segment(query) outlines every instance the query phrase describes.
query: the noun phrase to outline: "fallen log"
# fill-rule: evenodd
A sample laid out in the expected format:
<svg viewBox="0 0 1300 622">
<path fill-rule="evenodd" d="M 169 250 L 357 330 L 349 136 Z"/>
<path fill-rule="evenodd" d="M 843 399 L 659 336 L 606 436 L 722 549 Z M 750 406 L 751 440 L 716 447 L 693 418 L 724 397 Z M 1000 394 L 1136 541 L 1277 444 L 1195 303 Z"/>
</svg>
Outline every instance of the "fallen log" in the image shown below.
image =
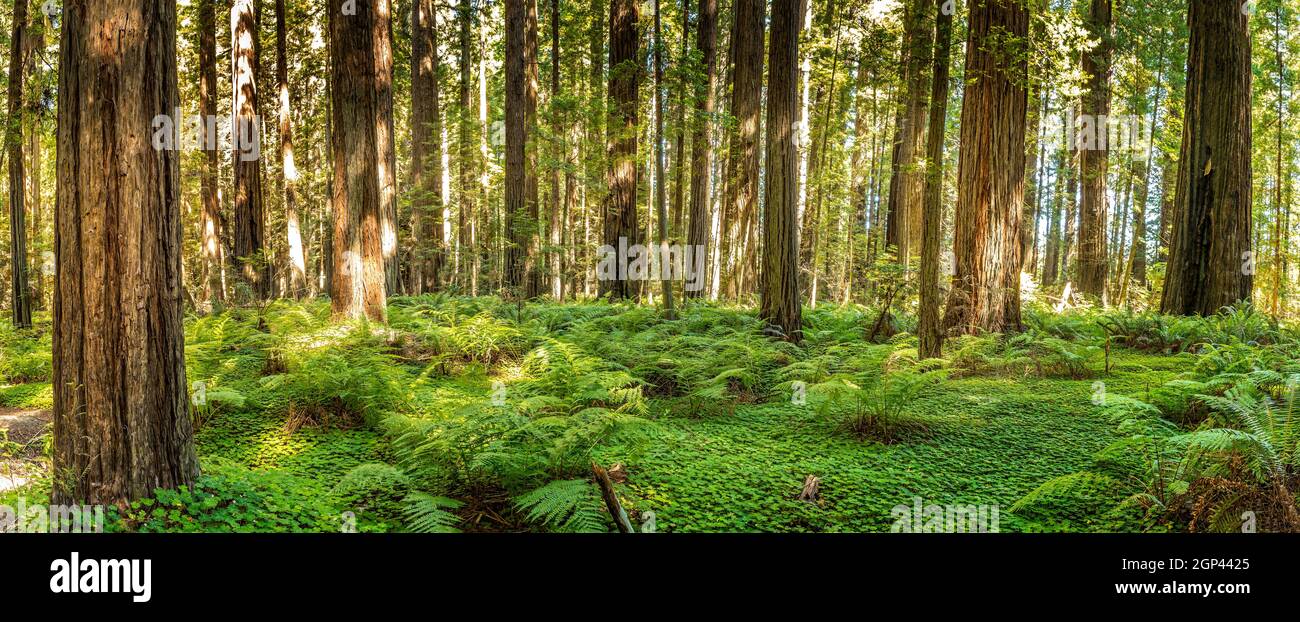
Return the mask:
<svg viewBox="0 0 1300 622">
<path fill-rule="evenodd" d="M 607 508 L 614 519 L 620 533 L 635 533 L 630 520 L 617 497 L 612 480 L 610 478 L 608 471 L 593 461 L 592 468 L 596 480 Z"/>
</svg>

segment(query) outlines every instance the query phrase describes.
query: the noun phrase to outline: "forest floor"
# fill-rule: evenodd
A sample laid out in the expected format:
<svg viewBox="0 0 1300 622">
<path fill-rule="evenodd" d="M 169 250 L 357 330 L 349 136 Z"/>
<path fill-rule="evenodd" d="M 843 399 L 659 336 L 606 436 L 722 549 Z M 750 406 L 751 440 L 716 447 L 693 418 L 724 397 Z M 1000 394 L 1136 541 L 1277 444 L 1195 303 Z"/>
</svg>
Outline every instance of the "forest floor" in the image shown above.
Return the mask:
<svg viewBox="0 0 1300 622">
<path fill-rule="evenodd" d="M 430 491 L 459 500 L 454 527 L 467 531 L 535 531 L 546 517 L 529 511 L 519 493 L 556 479 L 584 480 L 590 461 L 616 467 L 619 496 L 634 519 L 642 522 L 653 511 L 656 531 L 873 532 L 897 530 L 897 511 L 921 505 L 993 507 L 1001 531 L 1140 531 L 1155 525 L 1138 513 L 1111 510 L 1134 490 L 1088 472 L 1102 452 L 1124 436 L 1098 406 L 1098 391 L 1149 399 L 1153 389 L 1185 375 L 1194 355 L 1145 354 L 1117 347 L 1104 357 L 1089 357 L 1079 377 L 1039 377 L 1026 373 L 956 373 L 907 399 L 906 414 L 921 425 L 889 443 L 847 435 L 817 404 L 794 404 L 782 379 L 823 358 L 835 366 L 876 351 L 897 352 L 900 346 L 864 344 L 828 334 L 861 324 L 862 315 L 825 311 L 823 334 L 792 354 L 709 328 L 702 333 L 722 345 L 692 355 L 693 341 L 676 350 L 648 353 L 644 344 L 619 341 L 666 325 L 648 313 L 603 305 L 543 306 L 538 316 L 510 318 L 511 306 L 478 302 L 457 312 L 458 300 L 395 307 L 391 329 L 359 328 L 347 334 L 328 327 L 326 308 L 319 302 L 277 309 L 266 335 L 248 313 L 187 321 L 187 354 L 190 379 L 204 378 L 209 402 L 196 410 L 198 450 L 205 476 L 193 489 L 124 508 L 120 527 L 148 531 L 386 531 L 406 529 L 410 515 L 400 503 L 411 492 Z M 5 465 L 19 464 L 25 485 L 0 489 L 0 504 L 22 497 L 39 504 L 48 492 L 47 458 L 40 458 L 51 399 L 48 381 L 0 385 L 0 430 L 9 429 Z M 545 420 L 550 427 L 610 409 L 650 423 L 650 435 L 618 435 L 616 419 L 591 419 L 602 432 L 571 426 L 555 434 L 529 425 Z M 636 386 L 635 409 L 613 408 L 619 391 Z M 808 475 L 820 479 L 815 499 L 798 499 Z M 646 343 L 689 337 L 695 329 L 672 327 L 675 337 L 643 336 Z M 698 356 L 695 381 L 679 371 L 688 356 Z M 509 392 L 511 408 L 491 409 L 496 391 Z M 1063 477 L 1069 490 L 1035 492 Z M 550 446 L 521 445 L 520 437 L 542 437 Z M 750 361 L 727 348 L 756 348 Z M 744 335 L 748 315 L 738 315 L 736 333 Z M 563 423 L 542 415 L 568 412 Z"/>
<path fill-rule="evenodd" d="M 862 441 L 837 433 L 807 409 L 783 402 L 742 405 L 723 415 L 698 415 L 679 399 L 651 400 L 651 416 L 663 431 L 648 448 L 602 447 L 596 453 L 605 464 L 624 464 L 624 491 L 631 508 L 654 510 L 659 530 L 681 532 L 738 531 L 890 531 L 894 506 L 912 506 L 918 496 L 926 505 L 999 505 L 1001 531 L 1018 531 L 1040 527 L 1006 511 L 1010 506 L 1049 479 L 1084 469 L 1094 454 L 1118 438 L 1113 426 L 1092 405 L 1093 380 L 1027 380 L 1015 378 L 958 378 L 925 394 L 915 406 L 930 428 L 907 442 L 888 445 Z M 290 432 L 280 414 L 265 411 L 221 413 L 203 425 L 196 435 L 201 461 L 228 460 L 252 471 L 288 473 L 292 484 L 324 499 L 349 470 L 366 463 L 395 461 L 381 433 L 369 429 L 306 427 Z M 39 459 L 49 410 L 0 407 L 0 430 L 8 425 L 10 441 L 24 445 L 20 458 L 0 462 L 0 478 L 12 467 L 21 484 L 44 475 L 49 463 Z M 1181 363 L 1174 358 L 1126 353 L 1116 357 L 1106 383 L 1113 391 L 1140 392 L 1176 376 Z M 454 378 L 422 386 L 418 398 L 436 412 L 486 398 L 491 392 L 492 377 Z M 527 527 L 506 504 L 486 503 L 464 513 L 468 529 L 517 531 Z M 812 503 L 796 499 L 808 474 L 821 479 L 820 501 Z M 1086 528 L 1100 516 L 1077 516 L 1074 528 Z"/>
<path fill-rule="evenodd" d="M 41 461 L 44 435 L 48 432 L 47 427 L 50 423 L 52 414 L 49 410 L 0 407 L 0 444 L 5 444 L 5 450 L 0 453 L 0 492 L 20 487 L 43 473 L 44 467 Z"/>
</svg>

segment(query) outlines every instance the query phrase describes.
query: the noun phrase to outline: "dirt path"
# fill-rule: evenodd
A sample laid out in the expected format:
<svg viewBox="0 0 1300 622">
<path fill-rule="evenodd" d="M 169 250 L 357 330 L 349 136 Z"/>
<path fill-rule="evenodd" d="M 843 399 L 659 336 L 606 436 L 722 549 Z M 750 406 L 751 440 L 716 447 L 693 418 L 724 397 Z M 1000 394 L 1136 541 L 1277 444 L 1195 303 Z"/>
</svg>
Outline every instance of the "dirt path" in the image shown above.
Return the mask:
<svg viewBox="0 0 1300 622">
<path fill-rule="evenodd" d="M 47 410 L 20 409 L 0 407 L 0 492 L 24 485 L 44 469 L 42 437 L 51 418 L 51 412 Z"/>
</svg>

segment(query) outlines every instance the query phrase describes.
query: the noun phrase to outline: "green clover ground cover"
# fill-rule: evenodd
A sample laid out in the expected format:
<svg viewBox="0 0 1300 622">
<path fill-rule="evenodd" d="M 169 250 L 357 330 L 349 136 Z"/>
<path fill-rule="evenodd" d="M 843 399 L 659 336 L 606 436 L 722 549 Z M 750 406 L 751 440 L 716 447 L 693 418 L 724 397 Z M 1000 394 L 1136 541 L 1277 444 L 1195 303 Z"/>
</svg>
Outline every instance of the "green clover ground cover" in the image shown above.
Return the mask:
<svg viewBox="0 0 1300 622">
<path fill-rule="evenodd" d="M 628 461 L 630 475 L 627 488 L 636 508 L 654 510 L 659 530 L 683 532 L 728 531 L 816 531 L 837 532 L 890 531 L 893 520 L 889 511 L 898 504 L 911 506 L 914 495 L 936 505 L 999 504 L 1001 531 L 1038 530 L 1048 528 L 1010 513 L 1010 506 L 1049 479 L 1084 469 L 1096 453 L 1118 438 L 1114 424 L 1098 416 L 1091 400 L 1094 380 L 1079 381 L 1008 378 L 958 378 L 929 390 L 914 407 L 932 423 L 928 434 L 909 442 L 890 445 L 860 441 L 836 433 L 802 408 L 784 402 L 739 407 L 735 415 L 664 420 L 668 434 L 633 463 L 615 447 L 602 452 L 606 461 Z M 1127 354 L 1114 363 L 1111 376 L 1104 378 L 1109 391 L 1139 391 L 1149 381 L 1155 386 L 1174 375 L 1170 359 Z M 1068 526 L 1075 530 L 1117 530 L 1141 528 L 1137 521 L 1101 523 L 1101 514 L 1079 516 Z M 821 505 L 796 500 L 806 475 L 822 478 Z"/>
<path fill-rule="evenodd" d="M 192 488 L 160 492 L 112 514 L 112 531 L 390 531 L 461 520 L 441 511 L 490 492 L 511 529 L 529 530 L 610 524 L 587 484 L 536 488 L 545 483 L 581 482 L 585 463 L 623 464 L 619 493 L 637 518 L 654 511 L 658 531 L 889 532 L 892 507 L 914 503 L 999 506 L 1001 531 L 1073 530 L 1132 531 L 1154 527 L 1141 513 L 1112 511 L 1131 491 L 1124 472 L 1098 468 L 1098 454 L 1122 436 L 1099 410 L 1097 391 L 1140 397 L 1189 368 L 1191 355 L 1145 354 L 1119 348 L 1110 351 L 1107 374 L 1100 358 L 1088 359 L 1085 378 L 1019 373 L 1025 359 L 1002 359 L 1003 373 L 963 373 L 926 387 L 906 409 L 924 428 L 888 445 L 846 434 L 807 405 L 792 404 L 786 371 L 849 366 L 870 377 L 869 356 L 906 351 L 906 339 L 885 347 L 860 343 L 862 310 L 818 310 L 809 320 L 822 329 L 800 350 L 757 337 L 752 311 L 696 306 L 679 323 L 665 323 L 647 308 L 598 304 L 516 306 L 489 299 L 423 298 L 394 300 L 392 328 L 332 326 L 324 301 L 274 303 L 261 318 L 246 309 L 186 321 L 189 380 L 205 382 L 211 400 L 198 410 L 197 447 L 205 474 Z M 50 408 L 48 377 L 0 386 L 0 406 Z M 0 503 L 48 498 L 48 480 L 0 494 Z M 814 503 L 796 499 L 807 475 L 820 477 L 820 496 Z M 625 437 L 617 433 L 629 418 L 648 421 L 650 433 Z M 447 438 L 467 444 L 463 456 L 445 456 Z M 490 404 L 497 390 L 509 397 L 504 408 Z M 526 509 L 519 499 L 550 504 Z M 414 498 L 426 513 L 409 513 Z"/>
</svg>

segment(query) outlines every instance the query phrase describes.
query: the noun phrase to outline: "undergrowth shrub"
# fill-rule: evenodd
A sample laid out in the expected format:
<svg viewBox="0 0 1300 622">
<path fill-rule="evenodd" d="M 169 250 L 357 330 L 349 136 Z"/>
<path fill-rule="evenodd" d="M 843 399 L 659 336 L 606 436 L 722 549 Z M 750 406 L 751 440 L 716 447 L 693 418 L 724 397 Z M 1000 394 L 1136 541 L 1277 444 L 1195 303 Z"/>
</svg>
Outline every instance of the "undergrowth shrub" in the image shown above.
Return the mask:
<svg viewBox="0 0 1300 622">
<path fill-rule="evenodd" d="M 860 440 L 870 439 L 886 444 L 892 444 L 915 434 L 928 431 L 927 418 L 913 411 L 914 403 L 924 390 L 942 381 L 949 373 L 934 361 L 885 373 L 882 368 L 888 356 L 884 355 L 877 370 L 870 369 L 854 373 L 837 373 L 823 381 L 807 386 L 807 398 L 818 416 L 830 422 L 837 430 L 846 431 Z"/>
<path fill-rule="evenodd" d="M 388 352 L 384 336 L 365 322 L 327 327 L 316 331 L 288 335 L 274 347 L 276 358 L 283 361 L 285 372 L 261 378 L 267 408 L 284 411 L 287 426 L 294 429 L 306 425 L 321 425 L 343 427 L 377 423 L 385 412 L 399 405 L 404 399 L 401 389 L 402 373 Z"/>
<path fill-rule="evenodd" d="M 1300 385 L 1300 373 L 1258 369 L 1248 373 L 1228 372 L 1205 378 L 1184 378 L 1169 383 L 1160 400 L 1166 407 L 1129 397 L 1108 395 L 1101 410 L 1125 437 L 1098 453 L 1091 471 L 1112 479 L 1107 498 L 1114 503 L 1118 490 L 1127 493 L 1107 514 L 1122 513 L 1170 521 L 1193 531 L 1239 531 L 1246 522 L 1269 531 L 1300 531 L 1300 516 L 1294 492 L 1300 481 L 1300 412 L 1297 408 L 1297 389 Z M 1032 518 L 1046 496 L 1064 494 L 1086 477 L 1078 473 L 1049 481 L 1012 508 Z M 1088 495 L 1076 491 L 1076 501 Z"/>
<path fill-rule="evenodd" d="M 358 531 L 366 531 L 372 524 L 383 532 L 404 522 L 405 501 L 410 492 L 410 481 L 405 472 L 394 466 L 383 463 L 368 463 L 357 466 L 346 474 L 334 487 L 330 493 L 335 505 L 343 510 L 354 512 L 358 522 Z"/>
<path fill-rule="evenodd" d="M 1081 379 L 1093 376 L 1095 363 L 1102 353 L 1101 347 L 1086 343 L 1077 343 L 1032 332 L 1027 332 L 1009 336 L 999 335 L 963 336 L 954 341 L 949 358 L 953 367 L 967 374 L 994 374 Z"/>
<path fill-rule="evenodd" d="M 25 329 L 17 329 L 8 321 L 0 322 L 0 384 L 19 384 L 49 381 L 52 371 L 52 352 L 51 332 L 47 314 L 41 313 L 34 318 L 34 327 Z"/>
</svg>

